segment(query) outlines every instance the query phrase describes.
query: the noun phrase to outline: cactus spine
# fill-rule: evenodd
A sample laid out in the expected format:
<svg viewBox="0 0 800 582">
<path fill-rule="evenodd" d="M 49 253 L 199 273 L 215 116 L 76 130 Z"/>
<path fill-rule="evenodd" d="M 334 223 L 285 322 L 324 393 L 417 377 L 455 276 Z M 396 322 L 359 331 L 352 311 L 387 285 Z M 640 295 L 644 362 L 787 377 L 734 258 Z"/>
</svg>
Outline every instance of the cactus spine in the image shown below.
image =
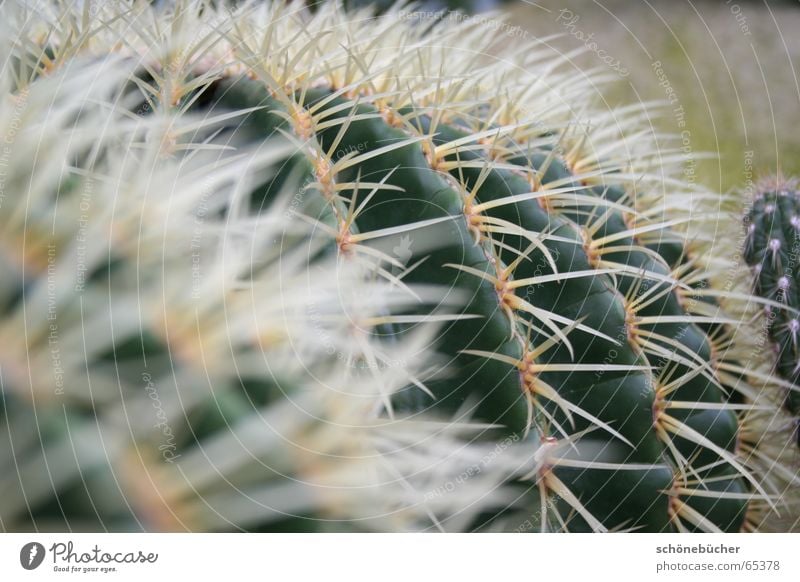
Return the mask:
<svg viewBox="0 0 800 582">
<path fill-rule="evenodd" d="M 95 28 L 80 18 L 59 18 L 49 47 L 35 45 L 37 26 L 18 30 L 34 43 L 17 43 L 18 60 L 36 77 L 65 67 L 78 56 L 119 52 L 141 65 L 135 80 L 147 118 L 197 116 L 219 129 L 212 144 L 230 139 L 252 149 L 280 140 L 294 149 L 268 178 L 255 174 L 215 209 L 223 218 L 246 213 L 245 229 L 279 216 L 327 241 L 309 254 L 363 267 L 388 290 L 374 290 L 383 298 L 401 290 L 417 302 L 392 301 L 364 318 L 372 324 L 358 330 L 358 355 L 346 350 L 345 361 L 384 371 L 364 383 L 380 396 L 377 419 L 413 423 L 418 414 L 478 421 L 485 427 L 482 440 L 511 439 L 535 458 L 535 467 L 510 486 L 524 502 L 518 512 L 489 512 L 461 524 L 467 529 L 516 528 L 522 518 L 541 531 L 737 531 L 753 521 L 747 516 L 757 504 L 767 515 L 775 506 L 772 486 L 754 472 L 754 455 L 742 453 L 741 415 L 752 407 L 729 400 L 730 393 L 747 393 L 752 379 L 729 332 L 739 322 L 726 311 L 725 301 L 736 299 L 712 289 L 718 270 L 694 235 L 698 210 L 685 202 L 714 198 L 676 180 L 642 127 L 647 113 L 640 110 L 598 111 L 590 100 L 594 79 L 561 70 L 544 45 L 494 58 L 482 26 L 467 22 L 411 23 L 392 12 L 371 21 L 344 13 L 335 2 L 311 15 L 293 5 L 263 4 L 229 14 L 206 3 L 178 2 L 172 12 L 154 14 L 143 4 L 128 12 L 113 2 L 100 5 L 93 18 L 109 25 Z M 228 415 L 240 418 L 244 410 L 234 405 L 204 429 L 218 448 L 212 466 L 226 458 Z M 402 349 L 414 366 L 384 369 L 389 349 Z M 231 510 L 230 524 L 250 526 L 232 493 L 222 503 Z M 414 341 L 421 326 L 437 322 L 443 329 L 423 347 Z M 268 292 L 252 306 L 271 315 L 285 308 Z M 256 491 L 264 476 L 255 465 L 240 468 Z M 343 287 L 370 298 L 368 275 Z M 166 142 L 171 155 L 181 150 L 183 133 L 171 131 Z M 164 332 L 152 349 L 161 356 L 173 352 Z M 228 306 L 210 302 L 206 312 L 212 318 Z M 426 350 L 438 355 L 424 378 Z M 287 240 L 255 229 L 257 240 Z M 506 461 L 497 474 L 509 475 L 516 463 Z M 303 343 L 316 334 L 307 328 L 298 335 Z M 220 485 L 206 473 L 210 495 Z M 205 389 L 214 400 L 218 387 L 213 381 Z M 333 345 L 353 343 L 341 332 Z"/>
</svg>

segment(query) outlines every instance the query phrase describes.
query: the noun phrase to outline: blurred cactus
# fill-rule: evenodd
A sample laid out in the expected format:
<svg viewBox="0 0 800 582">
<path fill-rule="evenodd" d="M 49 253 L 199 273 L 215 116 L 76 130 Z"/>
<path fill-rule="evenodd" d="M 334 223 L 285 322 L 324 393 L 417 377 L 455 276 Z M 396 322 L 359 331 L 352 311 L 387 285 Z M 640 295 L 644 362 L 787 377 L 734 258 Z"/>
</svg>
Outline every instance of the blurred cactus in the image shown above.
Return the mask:
<svg viewBox="0 0 800 582">
<path fill-rule="evenodd" d="M 466 423 L 395 422 L 381 413 L 383 402 L 399 389 L 422 378 L 434 358 L 419 354 L 431 342 L 437 324 L 421 322 L 401 344 L 382 343 L 370 332 L 395 311 L 423 301 L 431 290 L 399 288 L 356 262 L 343 263 L 320 252 L 328 239 L 301 220 L 288 219 L 290 197 L 255 216 L 242 201 L 258 181 L 273 176 L 294 149 L 275 140 L 254 150 L 215 140 L 223 118 L 202 118 L 156 106 L 152 115 L 132 116 L 142 95 L 129 84 L 135 62 L 116 58 L 101 62 L 76 56 L 29 83 L 6 76 L 0 123 L 5 140 L 0 226 L 3 242 L 0 334 L 6 346 L 0 359 L 2 379 L 0 522 L 4 530 L 320 530 L 367 529 L 401 531 L 440 527 L 467 529 L 478 512 L 513 502 L 497 485 L 511 474 L 499 465 L 456 492 L 443 487 L 490 452 L 494 445 L 469 442 L 480 429 Z M 422 502 L 414 490 L 442 492 Z"/>
<path fill-rule="evenodd" d="M 467 14 L 472 14 L 490 10 L 510 1 L 511 0 L 422 0 L 413 4 L 414 9 L 432 12 L 441 11 L 455 11 Z M 403 6 L 404 2 L 396 0 L 343 0 L 343 5 L 347 8 L 367 8 L 379 13 L 385 13 L 397 6 Z M 316 5 L 329 0 L 312 0 L 309 4 Z"/>
<path fill-rule="evenodd" d="M 729 396 L 762 394 L 765 374 L 746 365 L 747 342 L 737 336 L 739 317 L 756 298 L 718 286 L 731 267 L 707 232 L 735 232 L 718 196 L 674 178 L 681 158 L 657 150 L 641 108 L 598 111 L 590 89 L 599 79 L 563 71 L 544 44 L 489 60 L 493 37 L 480 22 L 444 20 L 415 28 L 400 11 L 369 19 L 326 2 L 313 15 L 290 4 L 257 4 L 233 12 L 188 0 L 158 14 L 145 4 L 54 4 L 35 18 L 6 5 L 11 53 L 18 65 L 8 83 L 7 124 L 21 95 L 62 96 L 68 110 L 40 129 L 60 154 L 42 167 L 34 146 L 13 148 L 24 204 L 1 218 L 19 273 L 10 283 L 4 325 L 20 350 L 3 354 L 3 398 L 31 420 L 5 431 L 14 440 L 52 413 L 53 431 L 30 440 L 29 468 L 4 485 L 2 523 L 107 523 L 111 529 L 425 529 L 724 531 L 770 527 L 790 467 L 759 473 L 764 462 L 781 460 L 770 447 L 748 440 L 744 419 L 764 408 Z M 50 288 L 69 306 L 56 314 L 70 379 L 62 394 L 48 376 L 54 368 L 47 333 Z M 75 291 L 86 181 L 90 184 L 93 263 L 84 268 L 87 288 Z M 27 246 L 34 235 L 48 241 L 50 224 L 64 231 L 55 251 L 67 282 L 50 278 L 49 256 Z M 86 445 L 70 458 L 76 419 L 87 424 Z M 129 67 L 119 78 L 99 68 L 111 57 L 111 69 Z M 57 458 L 59 483 L 42 481 Z M 9 463 L 28 456 L 9 441 Z M 84 323 L 91 294 L 93 325 Z M 103 106 L 83 113 L 89 98 Z M 78 88 L 60 92 L 66 79 Z"/>
</svg>

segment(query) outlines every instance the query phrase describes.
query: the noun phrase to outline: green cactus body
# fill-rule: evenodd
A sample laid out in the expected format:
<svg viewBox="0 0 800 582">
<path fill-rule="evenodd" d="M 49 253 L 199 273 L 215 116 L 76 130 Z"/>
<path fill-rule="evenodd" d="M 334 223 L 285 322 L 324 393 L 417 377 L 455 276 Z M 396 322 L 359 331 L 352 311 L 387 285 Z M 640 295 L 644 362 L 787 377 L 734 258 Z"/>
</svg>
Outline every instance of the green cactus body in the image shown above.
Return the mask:
<svg viewBox="0 0 800 582">
<path fill-rule="evenodd" d="M 793 386 L 786 389 L 785 405 L 788 411 L 795 415 L 800 415 L 800 391 L 797 387 L 800 379 L 800 351 L 798 347 L 798 336 L 800 332 L 800 292 L 795 278 L 800 247 L 800 197 L 794 181 L 777 181 L 762 184 L 745 218 L 747 237 L 745 245 L 745 261 L 754 268 L 755 293 L 778 304 L 764 307 L 769 324 L 769 335 L 777 354 L 776 373 Z"/>
<path fill-rule="evenodd" d="M 427 384 L 434 396 L 426 406 L 451 414 L 469 403 L 480 420 L 500 424 L 520 434 L 534 428 L 538 434 L 558 439 L 600 424 L 607 461 L 618 467 L 617 471 L 557 468 L 540 482 L 541 494 L 558 496 L 561 512 L 575 510 L 583 514 L 569 524 L 573 530 L 602 526 L 668 530 L 684 500 L 669 502 L 675 474 L 687 468 L 690 457 L 698 467 L 711 466 L 703 475 L 715 479 L 720 491 L 744 495 L 747 486 L 742 478 L 721 479 L 730 469 L 719 465 L 719 451 L 732 453 L 738 427 L 734 413 L 714 407 L 722 402 L 719 382 L 710 366 L 710 343 L 696 323 L 707 318 L 687 316 L 672 288 L 677 283 L 663 257 L 638 243 L 635 236 L 652 228 L 628 226 L 624 215 L 633 213 L 620 186 L 582 188 L 556 152 L 510 157 L 506 163 L 496 163 L 471 128 L 441 119 L 433 130 L 431 116 L 408 108 L 397 111 L 354 102 L 324 88 L 289 94 L 295 111 L 307 111 L 315 124 L 325 124 L 314 139 L 330 157 L 322 167 L 333 175 L 316 175 L 319 184 L 377 182 L 396 187 L 346 201 L 361 210 L 351 223 L 361 232 L 374 232 L 447 217 L 455 218 L 414 235 L 435 237 L 438 249 L 421 257 L 426 260 L 405 278 L 410 282 L 443 285 L 460 289 L 472 298 L 463 313 L 482 317 L 452 322 L 436 346 L 450 361 L 447 378 Z M 214 90 L 220 96 L 213 107 L 248 108 L 268 102 L 269 94 L 264 84 L 244 77 L 221 82 Z M 724 530 L 738 530 L 747 504 L 737 499 L 702 503 L 689 497 L 687 506 Z M 698 410 L 688 407 L 667 412 L 670 401 L 696 402 Z M 248 135 L 257 134 L 258 119 L 245 120 Z M 351 252 L 346 238 L 339 237 L 339 252 Z M 388 115 L 402 116 L 404 123 L 387 124 Z M 345 159 L 348 168 L 337 172 L 337 159 Z M 685 426 L 684 439 L 670 436 Z M 633 311 L 637 296 L 642 307 Z M 355 153 L 344 158 L 337 151 Z"/>
<path fill-rule="evenodd" d="M 179 18 L 144 11 L 120 19 L 160 19 L 173 24 L 170 41 L 139 39 L 128 46 L 154 44 L 137 79 L 153 113 L 200 117 L 216 130 L 212 144 L 232 143 L 251 152 L 278 141 L 291 152 L 271 163 L 266 177 L 254 171 L 226 202 L 215 207 L 217 217 L 244 230 L 282 216 L 266 265 L 242 265 L 263 285 L 280 276 L 284 260 L 297 267 L 294 277 L 310 279 L 319 261 L 364 267 L 369 275 L 346 280 L 341 286 L 373 307 L 363 327 L 337 329 L 336 340 L 350 347 L 333 367 L 345 385 L 358 365 L 374 371 L 353 381 L 371 387 L 378 422 L 401 422 L 430 417 L 478 423 L 477 446 L 510 439 L 539 460 L 518 480 L 503 462 L 507 487 L 520 502 L 501 511 L 488 506 L 460 523 L 460 529 L 518 529 L 522 519 L 543 531 L 740 531 L 755 503 L 770 506 L 765 486 L 740 452 L 741 422 L 728 391 L 746 392 L 748 377 L 736 358 L 720 352 L 722 327 L 733 324 L 706 284 L 714 278 L 685 242 L 686 216 L 658 212 L 660 189 L 678 187 L 618 152 L 628 145 L 616 136 L 616 112 L 597 113 L 600 123 L 587 130 L 574 112 L 591 106 L 584 98 L 592 82 L 564 72 L 533 47 L 527 61 L 492 62 L 481 24 L 444 22 L 415 27 L 393 11 L 364 25 L 330 2 L 311 15 L 276 5 L 251 8 L 231 16 L 191 4 Z M 160 484 L 174 496 L 165 505 L 209 528 L 303 529 L 315 520 L 325 521 L 338 502 L 288 504 L 288 521 L 266 521 L 207 472 L 197 443 L 211 443 L 210 462 L 226 463 L 227 428 L 246 425 L 248 442 L 258 443 L 248 413 L 255 405 L 278 417 L 291 398 L 281 388 L 310 382 L 297 363 L 276 377 L 255 366 L 243 380 L 235 362 L 222 361 L 222 372 L 196 394 L 182 434 L 184 487 Z M 306 442 L 325 443 L 325 431 L 308 431 L 296 446 L 257 449 L 277 463 L 269 472 L 243 462 L 225 473 L 258 501 L 270 502 L 260 481 L 315 471 L 301 451 Z M 141 345 L 104 354 L 105 362 L 175 357 L 174 323 L 154 332 L 149 354 Z M 386 366 L 382 351 L 403 351 L 416 363 L 401 373 Z M 98 33 L 95 46 L 117 46 L 124 32 L 111 27 Z M 374 281 L 382 294 L 404 293 L 404 300 L 368 303 Z M 336 361 L 317 346 L 311 376 Z M 209 327 L 229 306 L 226 300 L 209 302 Z M 327 301 L 335 295 L 335 270 L 322 270 Z M 420 327 L 440 322 L 442 329 L 419 344 Z M 281 318 L 269 305 L 279 299 L 264 295 L 261 317 Z M 288 353 L 289 337 L 266 354 L 275 361 Z M 198 488 L 214 502 L 207 508 L 187 492 Z M 305 342 L 318 335 L 312 325 L 294 331 Z M 635 135 L 636 112 L 620 124 Z M 437 356 L 425 375 L 426 351 Z M 157 471 L 175 477 L 175 471 L 162 463 Z M 343 435 L 347 451 L 362 449 Z M 283 299 L 284 288 L 265 286 Z M 198 46 L 196 28 L 208 31 Z M 190 56 L 173 50 L 185 42 Z M 343 503 L 356 519 L 360 508 Z M 292 250 L 283 257 L 278 240 Z"/>
<path fill-rule="evenodd" d="M 799 485 L 797 447 L 800 443 L 800 390 L 798 386 L 798 350 L 796 342 L 798 327 L 798 292 L 795 274 L 798 251 L 799 204 L 796 181 L 779 178 L 762 180 L 754 185 L 754 195 L 742 199 L 744 236 L 742 250 L 744 261 L 751 269 L 752 277 L 745 280 L 752 286 L 754 301 L 761 313 L 751 313 L 751 335 L 758 338 L 749 353 L 749 359 L 761 368 L 760 391 L 744 395 L 744 401 L 756 404 L 761 410 L 742 413 L 743 443 L 758 454 L 764 453 L 766 459 L 776 459 L 771 465 L 762 464 L 759 470 L 769 477 L 782 502 L 782 516 L 773 516 L 760 504 L 755 504 L 751 521 L 765 531 L 796 531 L 799 523 L 795 515 L 800 503 L 797 493 Z"/>
</svg>

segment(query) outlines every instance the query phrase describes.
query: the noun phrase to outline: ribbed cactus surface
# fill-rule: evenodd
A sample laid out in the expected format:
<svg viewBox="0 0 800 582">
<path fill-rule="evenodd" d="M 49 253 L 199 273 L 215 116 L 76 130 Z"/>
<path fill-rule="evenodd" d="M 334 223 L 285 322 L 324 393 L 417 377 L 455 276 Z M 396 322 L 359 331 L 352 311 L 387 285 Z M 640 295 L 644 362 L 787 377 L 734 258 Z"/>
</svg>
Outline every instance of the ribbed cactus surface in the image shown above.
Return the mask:
<svg viewBox="0 0 800 582">
<path fill-rule="evenodd" d="M 764 519 L 764 529 L 775 531 L 796 531 L 800 525 L 798 517 L 800 482 L 800 394 L 797 339 L 800 314 L 796 272 L 800 248 L 799 194 L 795 179 L 763 178 L 750 187 L 742 201 L 744 207 L 743 224 L 744 233 L 743 256 L 745 262 L 751 269 L 750 283 L 760 311 L 751 317 L 750 334 L 757 338 L 749 355 L 750 363 L 761 366 L 764 384 L 768 389 L 744 395 L 744 399 L 760 408 L 743 415 L 743 443 L 759 443 L 754 447 L 757 453 L 768 451 L 764 459 L 775 459 L 772 467 L 762 462 L 761 472 L 772 475 L 781 513 L 780 518 Z"/>
<path fill-rule="evenodd" d="M 800 335 L 800 295 L 796 275 L 800 258 L 800 193 L 794 180 L 779 180 L 762 181 L 750 208 L 745 217 L 746 238 L 745 261 L 754 268 L 755 294 L 774 301 L 776 305 L 766 305 L 765 310 L 769 325 L 769 337 L 774 344 L 777 357 L 776 370 L 779 376 L 795 387 L 786 389 L 785 406 L 793 415 L 800 415 L 800 352 L 797 339 Z"/>
<path fill-rule="evenodd" d="M 111 1 L 82 18 L 60 18 L 56 33 L 37 37 L 49 20 L 16 29 L 31 42 L 15 44 L 15 54 L 34 87 L 80 58 L 119 56 L 133 72 L 122 108 L 149 124 L 177 118 L 187 127 L 165 132 L 156 151 L 180 160 L 234 147 L 255 157 L 264 148 L 279 148 L 283 155 L 253 169 L 241 161 L 224 175 L 235 184 L 206 203 L 200 178 L 189 188 L 181 174 L 171 176 L 179 191 L 163 198 L 212 220 L 217 232 L 245 232 L 237 278 L 224 279 L 226 256 L 213 263 L 222 273 L 208 276 L 223 297 L 205 304 L 203 312 L 222 334 L 215 356 L 225 353 L 231 327 L 226 284 L 248 288 L 238 328 L 258 327 L 298 308 L 282 274 L 287 263 L 309 316 L 295 329 L 247 334 L 248 376 L 234 362 L 206 362 L 188 322 L 177 321 L 184 298 L 178 292 L 164 308 L 169 317 L 126 353 L 104 352 L 106 364 L 189 357 L 187 371 L 226 370 L 203 381 L 201 419 L 188 421 L 184 447 L 200 447 L 158 470 L 170 476 L 153 488 L 166 504 L 196 518 L 191 527 L 295 528 L 252 508 L 281 499 L 282 460 L 293 475 L 356 468 L 305 456 L 306 440 L 263 448 L 263 456 L 230 469 L 243 485 L 227 491 L 213 468 L 226 465 L 240 434 L 232 425 L 250 421 L 253 405 L 291 408 L 296 388 L 285 394 L 271 369 L 289 364 L 289 384 L 358 385 L 374 423 L 400 424 L 391 441 L 426 442 L 432 430 L 424 419 L 471 424 L 474 450 L 501 442 L 499 468 L 469 470 L 463 496 L 439 496 L 435 487 L 417 491 L 416 510 L 436 503 L 464 529 L 531 529 L 545 531 L 736 531 L 753 525 L 755 507 L 767 514 L 775 507 L 773 483 L 754 470 L 767 454 L 743 446 L 742 417 L 753 408 L 729 395 L 747 393 L 761 376 L 747 369 L 734 342 L 738 319 L 726 310 L 729 302 L 750 298 L 713 289 L 720 269 L 695 233 L 723 227 L 713 196 L 681 183 L 646 128 L 647 113 L 636 107 L 605 111 L 593 104 L 593 78 L 570 70 L 542 44 L 498 55 L 483 24 L 472 22 L 416 22 L 395 11 L 370 20 L 330 2 L 311 15 L 298 6 L 264 3 L 230 13 L 206 3 L 178 2 L 172 11 L 156 13 L 141 4 L 130 11 Z M 286 508 L 286 513 L 324 522 L 331 507 L 344 507 L 354 520 L 363 516 L 353 496 Z M 301 431 L 316 446 L 350 445 L 356 458 L 372 445 L 372 430 L 325 441 L 326 431 Z M 506 512 L 493 501 L 461 515 L 452 505 L 501 482 Z M 317 374 L 334 364 L 338 382 L 320 381 Z M 526 450 L 534 461 L 521 476 L 515 472 Z M 191 237 L 192 227 L 183 223 L 166 234 Z M 344 428 L 354 418 L 322 415 Z M 437 440 L 436 452 L 458 442 Z M 323 447 L 324 457 L 349 454 Z M 256 365 L 259 349 L 265 354 L 266 368 Z M 140 512 L 152 509 L 152 492 Z M 712 212 L 693 204 L 711 201 Z M 328 414 L 342 412 L 337 399 Z M 340 322 L 333 331 L 318 325 Z"/>
</svg>

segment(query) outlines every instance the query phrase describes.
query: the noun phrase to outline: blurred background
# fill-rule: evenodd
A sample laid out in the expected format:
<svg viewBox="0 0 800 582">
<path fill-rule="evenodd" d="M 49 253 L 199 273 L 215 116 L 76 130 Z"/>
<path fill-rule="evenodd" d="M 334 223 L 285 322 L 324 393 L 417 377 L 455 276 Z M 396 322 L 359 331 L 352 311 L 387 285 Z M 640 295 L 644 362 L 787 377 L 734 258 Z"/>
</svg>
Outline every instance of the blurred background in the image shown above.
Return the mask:
<svg viewBox="0 0 800 582">
<path fill-rule="evenodd" d="M 563 31 L 567 36 L 567 46 L 585 46 L 588 52 L 574 60 L 577 67 L 605 66 L 621 78 L 600 91 L 611 106 L 637 101 L 666 100 L 671 102 L 656 123 L 665 131 L 683 133 L 694 153 L 709 152 L 715 157 L 695 160 L 698 181 L 722 192 L 745 183 L 752 172 L 757 176 L 781 170 L 786 174 L 800 174 L 800 90 L 797 67 L 800 62 L 800 1 L 692 0 L 544 0 L 537 3 L 526 1 L 504 3 L 503 9 L 511 13 L 511 21 L 537 37 Z"/>
<path fill-rule="evenodd" d="M 569 59 L 577 74 L 591 68 L 604 69 L 616 81 L 597 88 L 609 107 L 652 101 L 669 102 L 654 124 L 665 132 L 680 134 L 698 182 L 720 191 L 745 185 L 748 179 L 781 171 L 788 175 L 800 173 L 800 86 L 796 64 L 800 64 L 800 0 L 488 0 L 428 0 L 422 3 L 422 10 L 456 9 L 470 14 L 496 9 L 510 19 L 499 42 L 522 45 L 522 40 L 559 34 L 563 37 L 548 42 L 566 54 L 583 46 L 585 52 Z M 394 3 L 388 0 L 347 0 L 352 5 L 370 4 L 382 9 Z"/>
</svg>

